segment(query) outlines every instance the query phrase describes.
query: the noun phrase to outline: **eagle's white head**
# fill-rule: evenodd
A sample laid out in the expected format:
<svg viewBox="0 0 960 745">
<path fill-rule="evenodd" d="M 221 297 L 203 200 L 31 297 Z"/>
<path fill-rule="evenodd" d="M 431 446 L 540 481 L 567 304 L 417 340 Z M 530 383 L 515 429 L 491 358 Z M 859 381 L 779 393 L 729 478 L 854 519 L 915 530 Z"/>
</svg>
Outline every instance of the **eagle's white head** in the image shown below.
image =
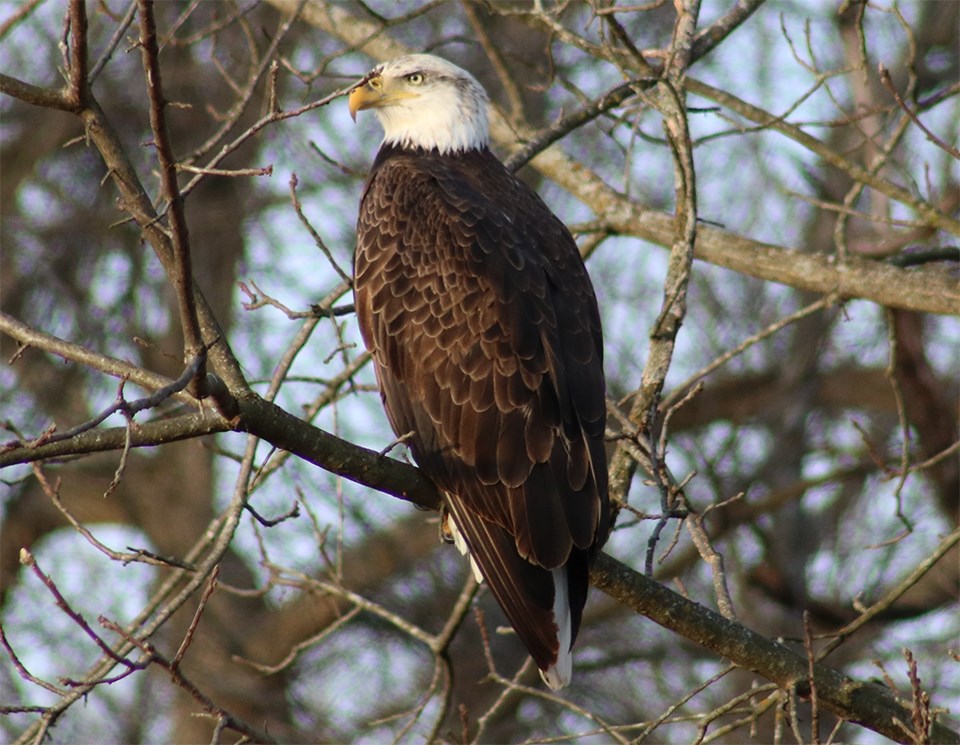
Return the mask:
<svg viewBox="0 0 960 745">
<path fill-rule="evenodd" d="M 482 86 L 470 73 L 443 59 L 432 55 L 419 54 L 400 57 L 374 68 L 349 95 L 349 109 L 354 120 L 358 110 L 373 108 L 384 129 L 384 143 L 438 150 L 442 154 L 484 148 L 489 142 L 488 97 Z"/>
</svg>

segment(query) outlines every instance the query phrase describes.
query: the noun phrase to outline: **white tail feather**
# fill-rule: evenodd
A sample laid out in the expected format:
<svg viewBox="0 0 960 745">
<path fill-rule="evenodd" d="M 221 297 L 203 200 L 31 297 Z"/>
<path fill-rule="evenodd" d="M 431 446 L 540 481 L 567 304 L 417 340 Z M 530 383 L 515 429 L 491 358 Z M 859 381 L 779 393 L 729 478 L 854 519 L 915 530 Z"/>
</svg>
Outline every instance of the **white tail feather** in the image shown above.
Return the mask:
<svg viewBox="0 0 960 745">
<path fill-rule="evenodd" d="M 553 608 L 554 621 L 558 630 L 558 652 L 557 661 L 545 670 L 540 670 L 541 677 L 550 689 L 559 690 L 570 683 L 572 677 L 571 624 L 571 616 L 569 600 L 567 570 L 564 566 L 552 570 L 555 596 Z M 455 546 L 462 554 L 469 557 L 473 573 L 477 582 L 482 584 L 483 578 L 480 569 L 470 552 L 464 537 L 452 516 L 447 512 L 445 530 L 452 538 Z"/>
<path fill-rule="evenodd" d="M 451 515 L 447 512 L 446 519 L 446 530 L 453 539 L 454 544 L 461 554 L 469 557 L 473 573 L 475 578 L 478 583 L 482 583 L 484 579 L 479 567 L 470 552 L 466 541 Z"/>
<path fill-rule="evenodd" d="M 552 690 L 557 690 L 569 684 L 572 677 L 571 624 L 571 617 L 568 590 L 567 572 L 566 567 L 560 567 L 552 570 L 555 595 L 553 610 L 554 620 L 557 626 L 559 646 L 557 661 L 546 670 L 539 671 L 543 680 Z"/>
</svg>

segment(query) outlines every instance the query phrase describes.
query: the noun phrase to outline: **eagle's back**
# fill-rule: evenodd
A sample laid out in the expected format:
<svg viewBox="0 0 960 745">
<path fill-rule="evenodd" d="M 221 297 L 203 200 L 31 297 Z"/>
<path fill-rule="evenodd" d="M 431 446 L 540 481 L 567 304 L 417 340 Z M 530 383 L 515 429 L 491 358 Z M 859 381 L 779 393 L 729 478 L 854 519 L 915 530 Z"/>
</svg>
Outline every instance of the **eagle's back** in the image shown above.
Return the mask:
<svg viewBox="0 0 960 745">
<path fill-rule="evenodd" d="M 384 146 L 378 155 L 361 202 L 355 270 L 356 305 L 361 331 L 372 354 L 388 418 L 397 435 L 412 433 L 407 441 L 418 464 L 446 495 L 447 504 L 487 582 L 542 670 L 556 657 L 556 631 L 550 616 L 553 600 L 552 568 L 567 566 L 574 639 L 586 595 L 589 558 L 604 541 L 610 525 L 604 445 L 605 401 L 600 320 L 594 292 L 574 239 L 538 196 L 485 149 L 454 155 Z"/>
</svg>

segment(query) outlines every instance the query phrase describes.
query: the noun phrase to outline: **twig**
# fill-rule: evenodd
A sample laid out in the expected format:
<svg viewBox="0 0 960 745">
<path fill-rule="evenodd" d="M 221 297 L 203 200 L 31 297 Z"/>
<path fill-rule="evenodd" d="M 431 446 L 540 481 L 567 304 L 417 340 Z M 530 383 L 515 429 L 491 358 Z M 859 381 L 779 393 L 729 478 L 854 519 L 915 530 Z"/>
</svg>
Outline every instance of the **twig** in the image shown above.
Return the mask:
<svg viewBox="0 0 960 745">
<path fill-rule="evenodd" d="M 126 13 L 119 23 L 102 55 L 99 60 L 92 69 L 88 77 L 88 85 L 92 85 L 96 78 L 112 57 L 124 34 L 136 15 L 137 4 L 136 0 L 131 0 Z"/>
<path fill-rule="evenodd" d="M 509 105 L 510 117 L 515 120 L 522 120 L 526 119 L 522 92 L 516 78 L 505 62 L 503 52 L 500 45 L 491 38 L 486 20 L 480 17 L 479 12 L 482 6 L 470 0 L 461 0 L 460 5 L 473 33 L 491 64 L 503 89 Z"/>
<path fill-rule="evenodd" d="M 510 171 L 517 171 L 544 149 L 576 129 L 618 106 L 630 97 L 636 95 L 638 84 L 655 82 L 656 78 L 637 78 L 614 87 L 579 109 L 558 119 L 555 123 L 537 132 L 521 147 L 504 160 L 504 164 Z"/>
<path fill-rule="evenodd" d="M 593 712 L 553 693 L 521 684 L 513 680 L 507 679 L 497 674 L 491 674 L 492 681 L 502 686 L 506 686 L 520 694 L 550 702 L 562 707 L 594 724 L 604 733 L 614 741 L 623 745 L 627 745 L 630 741 L 621 734 L 612 726 L 600 718 Z M 524 666 L 532 666 L 530 660 L 524 662 Z"/>
<path fill-rule="evenodd" d="M 809 611 L 803 610 L 803 633 L 804 649 L 807 657 L 809 668 L 808 679 L 811 708 L 811 736 L 813 745 L 820 745 L 819 726 L 819 718 L 815 670 L 816 658 L 813 645 L 813 637 Z"/>
<path fill-rule="evenodd" d="M 237 282 L 238 289 L 249 299 L 243 305 L 244 310 L 256 310 L 265 307 L 273 307 L 283 312 L 291 320 L 310 318 L 316 318 L 317 314 L 311 311 L 294 311 L 275 298 L 267 294 L 260 289 L 255 281 L 250 280 L 250 287 L 243 281 Z"/>
<path fill-rule="evenodd" d="M 846 640 L 865 625 L 891 606 L 909 589 L 913 586 L 939 561 L 955 546 L 960 542 L 960 527 L 942 540 L 931 555 L 919 563 L 909 575 L 896 585 L 881 599 L 862 612 L 858 618 L 845 626 L 836 633 L 835 638 L 824 647 L 817 655 L 818 662 L 824 659 Z"/>
<path fill-rule="evenodd" d="M 912 532 L 914 527 L 912 521 L 903 513 L 902 491 L 909 474 L 911 429 L 906 410 L 903 394 L 898 376 L 898 351 L 899 343 L 897 335 L 896 311 L 886 308 L 885 317 L 887 322 L 889 357 L 885 372 L 895 401 L 900 429 L 901 442 L 900 453 L 900 475 L 894 491 L 895 505 L 895 513 L 907 533 Z"/>
<path fill-rule="evenodd" d="M 321 237 L 303 213 L 302 206 L 296 192 L 298 181 L 296 174 L 292 172 L 289 184 L 291 202 L 300 221 L 310 234 L 318 248 L 323 252 L 332 268 L 333 268 L 347 286 L 352 287 L 353 283 L 352 277 L 344 271 L 334 259 L 330 250 Z"/>
<path fill-rule="evenodd" d="M 33 12 L 44 0 L 28 0 L 14 13 L 0 25 L 0 41 L 4 38 L 17 24 L 21 22 Z"/>
<path fill-rule="evenodd" d="M 138 0 L 141 48 L 150 104 L 150 123 L 157 155 L 163 196 L 166 202 L 173 261 L 166 268 L 176 294 L 181 327 L 184 335 L 184 349 L 186 358 L 197 358 L 205 349 L 194 296 L 189 234 L 184 212 L 184 204 L 177 177 L 177 167 L 167 127 L 165 112 L 166 103 L 163 93 L 156 25 L 151 0 Z M 205 354 L 191 386 L 191 391 L 201 399 L 205 393 L 203 385 Z"/>
<path fill-rule="evenodd" d="M 325 639 L 333 635 L 343 627 L 348 624 L 363 611 L 360 607 L 354 606 L 338 617 L 331 623 L 327 625 L 318 633 L 293 645 L 282 660 L 272 665 L 255 662 L 236 655 L 231 658 L 234 662 L 250 667 L 265 675 L 272 675 L 289 667 L 300 655 L 304 651 L 316 646 Z"/>
<path fill-rule="evenodd" d="M 685 521 L 685 525 L 689 534 L 701 557 L 710 566 L 714 589 L 718 605 L 718 609 L 723 616 L 731 620 L 738 620 L 727 584 L 723 556 L 714 548 L 706 531 L 703 521 L 704 516 L 698 513 L 692 512 Z"/>
<path fill-rule="evenodd" d="M 881 82 L 894 97 L 897 103 L 904 112 L 921 130 L 926 136 L 929 141 L 949 154 L 954 158 L 960 160 L 960 150 L 953 146 L 945 142 L 927 128 L 912 109 L 907 105 L 894 85 L 888 70 L 882 63 L 879 63 L 878 69 Z"/>
<path fill-rule="evenodd" d="M 248 502 L 245 506 L 246 511 L 250 513 L 259 524 L 265 527 L 273 527 L 287 520 L 299 517 L 299 505 L 296 501 L 293 506 L 286 512 L 275 518 L 266 518 L 261 515 Z"/>
<path fill-rule="evenodd" d="M 180 646 L 171 663 L 171 667 L 174 671 L 178 669 L 183 657 L 191 643 L 200 619 L 208 601 L 217 587 L 217 582 L 219 575 L 219 564 L 214 566 L 208 578 L 193 618 L 185 634 Z"/>
<path fill-rule="evenodd" d="M 182 171 L 198 174 L 231 177 L 262 176 L 272 176 L 273 172 L 273 165 L 259 168 L 233 169 L 224 169 L 197 167 L 182 162 L 176 164 L 176 169 Z"/>
<path fill-rule="evenodd" d="M 691 63 L 700 59 L 710 52 L 750 17 L 767 0 L 738 0 L 726 13 L 709 26 L 701 30 L 696 34 L 690 54 Z"/>
<path fill-rule="evenodd" d="M 294 586 L 300 588 L 308 588 L 314 591 L 319 591 L 343 599 L 357 607 L 378 617 L 431 649 L 436 637 L 420 627 L 381 605 L 361 595 L 334 583 L 310 577 L 300 572 L 286 572 L 285 576 L 279 576 L 275 583 L 281 586 Z M 278 567 L 268 567 L 278 572 L 283 571 Z"/>
<path fill-rule="evenodd" d="M 58 696 L 63 695 L 64 691 L 51 683 L 48 682 L 33 675 L 28 671 L 14 651 L 7 638 L 3 629 L 3 625 L 0 623 L 0 644 L 9 656 L 14 666 L 18 673 L 23 679 L 44 689 Z M 41 711 L 46 712 L 48 707 L 42 707 Z"/>
<path fill-rule="evenodd" d="M 127 548 L 134 553 L 124 553 L 113 550 L 98 540 L 65 506 L 60 496 L 60 484 L 59 479 L 56 485 L 51 484 L 37 462 L 33 462 L 32 471 L 42 490 L 47 497 L 76 531 L 98 550 L 113 560 L 120 561 L 125 565 L 134 562 L 160 566 L 180 566 L 184 568 L 189 568 L 173 560 L 163 558 L 151 553 Z"/>
<path fill-rule="evenodd" d="M 655 622 L 692 641 L 725 657 L 738 666 L 763 676 L 782 687 L 787 687 L 810 674 L 808 661 L 781 643 L 772 640 L 676 594 L 665 587 L 604 554 L 600 554 L 591 570 L 591 581 L 594 586 Z M 887 691 L 881 687 L 857 682 L 818 663 L 816 669 L 819 706 L 895 740 L 903 736 L 891 722 L 894 716 L 909 716 L 909 712 Z M 933 738 L 938 742 L 960 743 L 960 735 L 934 721 Z M 959 530 L 953 534 L 954 542 L 960 537 Z"/>
<path fill-rule="evenodd" d="M 263 56 L 259 66 L 250 77 L 245 95 L 236 103 L 226 117 L 223 125 L 211 136 L 184 159 L 187 163 L 194 163 L 215 147 L 231 130 L 250 104 L 258 89 L 256 83 L 269 71 L 280 45 L 285 39 L 289 31 L 299 19 L 304 2 L 300 1 L 295 11 L 283 17 L 279 28 L 273 36 L 269 47 Z M 223 151 L 229 146 L 224 146 L 218 155 L 206 163 L 207 167 L 214 167 L 227 153 Z M 202 174 L 183 188 L 182 192 L 185 197 L 195 187 Z M 237 144 L 227 152 L 231 152 L 240 145 Z"/>
<path fill-rule="evenodd" d="M 90 626 L 79 612 L 75 611 L 62 595 L 53 580 L 41 570 L 31 552 L 25 548 L 20 549 L 20 563 L 33 571 L 53 596 L 57 607 L 61 610 L 80 628 L 89 636 L 100 650 L 114 661 L 129 669 L 134 668 L 135 664 L 115 652 L 100 637 Z M 66 684 L 70 685 L 72 681 Z"/>
<path fill-rule="evenodd" d="M 903 654 L 908 666 L 908 677 L 911 683 L 912 705 L 912 730 L 911 734 L 913 741 L 916 745 L 930 745 L 930 727 L 932 720 L 929 694 L 923 690 L 921 680 L 919 676 L 917 664 L 910 649 L 904 649 Z"/>
<path fill-rule="evenodd" d="M 62 433 L 45 433 L 30 443 L 13 442 L 4 444 L 4 451 L 17 447 L 31 448 L 72 439 L 98 426 L 110 416 L 116 413 L 122 413 L 128 420 L 128 425 L 125 429 L 129 430 L 131 418 L 141 411 L 155 407 L 173 395 L 182 391 L 195 376 L 206 354 L 201 354 L 192 359 L 178 379 L 159 389 L 149 396 L 129 402 L 123 397 L 123 386 L 124 378 L 121 378 L 118 394 L 112 403 L 91 419 Z M 125 446 L 129 443 L 125 439 Z"/>
<path fill-rule="evenodd" d="M 867 169 L 849 160 L 820 140 L 806 133 L 802 129 L 740 99 L 728 92 L 689 77 L 685 82 L 688 91 L 715 101 L 748 119 L 780 133 L 822 158 L 830 165 L 843 171 L 853 179 L 862 183 L 918 212 L 931 227 L 936 227 L 956 235 L 960 235 L 960 222 L 946 214 L 925 200 L 912 194 L 903 188 L 875 174 L 870 173 Z"/>
<path fill-rule="evenodd" d="M 747 724 L 754 725 L 758 719 L 777 703 L 779 688 L 773 684 L 754 687 L 734 698 L 725 704 L 702 716 L 703 720 L 698 728 L 698 737 L 691 745 L 704 745 L 713 741 L 729 742 L 728 735 Z M 769 694 L 764 700 L 755 705 L 747 716 L 716 729 L 707 737 L 707 729 L 715 720 L 729 713 L 735 709 L 742 703 L 764 693 Z M 755 736 L 749 739 L 756 740 Z"/>
<path fill-rule="evenodd" d="M 215 703 L 191 681 L 184 676 L 178 665 L 164 656 L 150 643 L 128 633 L 121 627 L 102 618 L 103 626 L 114 632 L 126 642 L 140 649 L 145 655 L 144 666 L 155 664 L 167 671 L 175 684 L 186 691 L 207 712 L 220 720 L 224 727 L 240 733 L 257 742 L 277 743 L 277 740 L 265 732 L 259 730 Z"/>
<path fill-rule="evenodd" d="M 473 739 L 469 742 L 473 745 L 481 741 L 487 726 L 493 719 L 505 706 L 510 699 L 518 695 L 515 685 L 526 676 L 532 666 L 532 661 L 529 657 L 518 669 L 511 681 L 510 685 L 504 686 L 498 697 L 482 716 L 478 717 L 476 730 Z M 483 622 L 483 615 L 479 608 L 475 608 L 475 612 L 481 632 L 482 639 L 487 642 L 486 631 Z M 495 668 L 487 646 L 485 643 L 484 650 L 491 675 L 495 673 Z"/>
<path fill-rule="evenodd" d="M 650 722 L 633 738 L 633 742 L 640 742 L 671 717 L 673 713 L 685 705 L 697 695 L 736 669 L 735 665 L 729 665 L 722 670 L 691 690 L 680 698 L 672 702 L 660 715 Z"/>
</svg>

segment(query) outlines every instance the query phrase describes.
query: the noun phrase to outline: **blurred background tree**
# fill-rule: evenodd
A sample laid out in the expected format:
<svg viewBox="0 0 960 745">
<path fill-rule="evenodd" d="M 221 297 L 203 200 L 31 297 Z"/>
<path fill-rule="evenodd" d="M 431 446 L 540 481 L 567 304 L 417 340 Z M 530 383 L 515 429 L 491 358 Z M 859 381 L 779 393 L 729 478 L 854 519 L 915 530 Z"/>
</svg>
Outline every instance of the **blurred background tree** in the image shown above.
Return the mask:
<svg viewBox="0 0 960 745">
<path fill-rule="evenodd" d="M 103 742 L 316 741 L 519 741 L 593 737 L 598 741 L 939 741 L 958 720 L 944 709 L 960 695 L 956 656 L 958 566 L 958 154 L 960 5 L 952 0 L 896 3 L 765 0 L 627 3 L 401 2 L 29 2 L 5 4 L 0 25 L 0 261 L 3 508 L 1 567 L 3 741 Z M 520 644 L 456 552 L 437 543 L 436 518 L 391 495 L 432 507 L 436 497 L 404 463 L 377 457 L 392 441 L 351 311 L 349 283 L 357 202 L 381 134 L 371 116 L 352 124 L 339 94 L 377 62 L 412 50 L 441 54 L 475 73 L 495 101 L 494 146 L 572 228 L 587 258 L 604 317 L 613 493 L 622 511 L 606 553 L 742 626 L 879 691 L 873 721 L 795 678 L 781 678 L 756 644 L 739 659 L 726 636 L 713 644 L 594 590 L 578 643 L 574 684 L 559 697 L 545 696 Z M 907 702 L 901 725 L 891 723 L 885 686 Z M 594 578 L 608 590 L 614 574 L 602 563 Z"/>
</svg>

